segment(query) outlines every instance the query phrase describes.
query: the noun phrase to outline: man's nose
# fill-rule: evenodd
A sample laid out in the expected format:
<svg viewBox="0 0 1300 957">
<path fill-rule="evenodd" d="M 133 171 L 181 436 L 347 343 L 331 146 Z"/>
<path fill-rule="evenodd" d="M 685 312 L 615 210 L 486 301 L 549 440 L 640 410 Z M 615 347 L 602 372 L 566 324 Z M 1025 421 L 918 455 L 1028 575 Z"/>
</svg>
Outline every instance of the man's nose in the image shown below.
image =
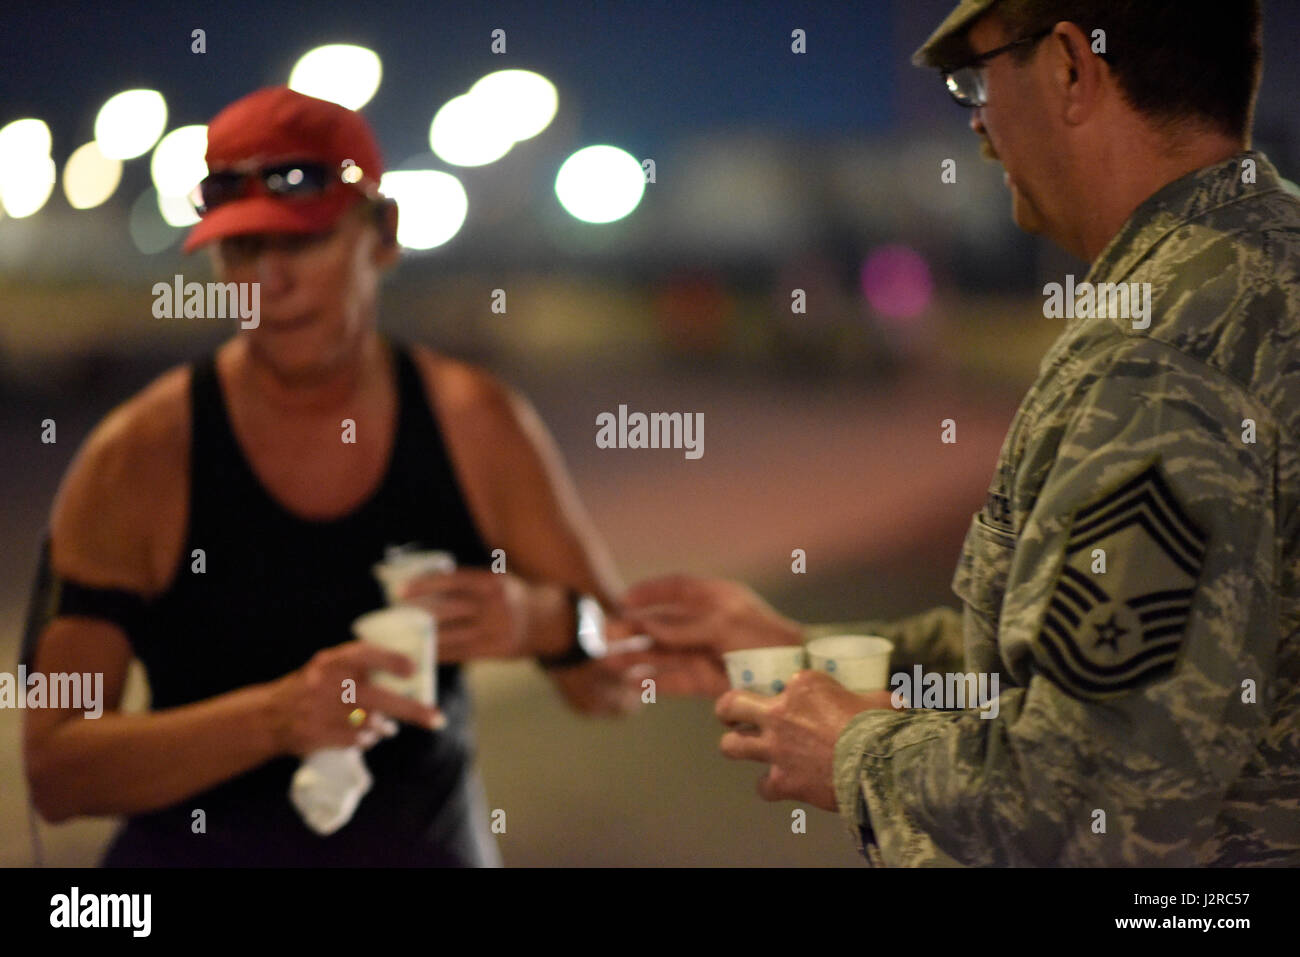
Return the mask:
<svg viewBox="0 0 1300 957">
<path fill-rule="evenodd" d="M 976 107 L 971 110 L 970 128 L 978 135 L 986 138 L 985 128 L 982 119 L 982 107 Z"/>
</svg>

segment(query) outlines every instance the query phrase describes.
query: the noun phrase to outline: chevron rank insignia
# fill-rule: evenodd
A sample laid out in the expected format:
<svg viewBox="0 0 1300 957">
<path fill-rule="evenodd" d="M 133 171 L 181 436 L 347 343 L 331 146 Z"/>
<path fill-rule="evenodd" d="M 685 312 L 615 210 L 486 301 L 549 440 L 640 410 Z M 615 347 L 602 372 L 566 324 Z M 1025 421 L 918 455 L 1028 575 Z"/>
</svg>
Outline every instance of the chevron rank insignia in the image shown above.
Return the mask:
<svg viewBox="0 0 1300 957">
<path fill-rule="evenodd" d="M 1135 477 L 1075 513 L 1066 547 L 1064 561 L 1047 609 L 1035 651 L 1036 661 L 1052 680 L 1074 697 L 1093 700 L 1128 691 L 1161 678 L 1172 672 L 1183 638 L 1205 554 L 1206 536 L 1183 511 L 1154 462 Z"/>
</svg>

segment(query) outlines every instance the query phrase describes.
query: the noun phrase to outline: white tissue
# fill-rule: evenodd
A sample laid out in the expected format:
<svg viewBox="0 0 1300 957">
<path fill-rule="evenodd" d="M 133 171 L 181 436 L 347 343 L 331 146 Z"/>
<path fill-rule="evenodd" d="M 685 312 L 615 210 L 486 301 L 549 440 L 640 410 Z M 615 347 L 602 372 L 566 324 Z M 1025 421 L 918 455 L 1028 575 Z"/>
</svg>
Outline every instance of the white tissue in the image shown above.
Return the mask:
<svg viewBox="0 0 1300 957">
<path fill-rule="evenodd" d="M 371 788 L 373 781 L 364 760 L 361 747 L 352 746 L 343 748 L 327 748 L 312 752 L 303 761 L 293 777 L 289 795 L 291 801 L 307 825 L 319 835 L 333 834 L 350 820 L 362 798 Z"/>
</svg>

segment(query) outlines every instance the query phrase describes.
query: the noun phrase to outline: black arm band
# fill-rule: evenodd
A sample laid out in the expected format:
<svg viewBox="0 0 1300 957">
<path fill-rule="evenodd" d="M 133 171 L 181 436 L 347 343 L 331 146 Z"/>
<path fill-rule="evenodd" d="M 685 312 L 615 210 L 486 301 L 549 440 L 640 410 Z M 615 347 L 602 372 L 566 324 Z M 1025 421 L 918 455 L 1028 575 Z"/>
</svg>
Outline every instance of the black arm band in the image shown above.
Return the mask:
<svg viewBox="0 0 1300 957">
<path fill-rule="evenodd" d="M 73 615 L 101 619 L 117 625 L 129 636 L 135 634 L 147 602 L 139 595 L 122 589 L 88 586 L 59 576 L 51 567 L 49 539 L 47 535 L 42 544 L 37 573 L 29 603 L 19 662 L 30 667 L 33 663 L 37 641 L 47 625 L 56 617 Z"/>
<path fill-rule="evenodd" d="M 58 599 L 56 615 L 76 615 L 104 619 L 116 624 L 129 634 L 136 628 L 145 606 L 144 600 L 137 594 L 125 590 L 87 586 L 62 578 L 57 578 Z"/>
</svg>

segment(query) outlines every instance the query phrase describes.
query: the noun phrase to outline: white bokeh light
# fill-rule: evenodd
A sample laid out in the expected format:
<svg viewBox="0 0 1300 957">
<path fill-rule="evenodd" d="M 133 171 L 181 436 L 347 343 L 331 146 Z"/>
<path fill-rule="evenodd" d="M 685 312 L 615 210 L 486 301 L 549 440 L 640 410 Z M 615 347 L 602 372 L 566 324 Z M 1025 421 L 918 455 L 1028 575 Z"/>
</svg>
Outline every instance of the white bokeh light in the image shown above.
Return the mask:
<svg viewBox="0 0 1300 957">
<path fill-rule="evenodd" d="M 97 114 L 94 129 L 95 141 L 105 157 L 122 160 L 138 157 L 152 148 L 165 128 L 167 119 L 166 101 L 158 91 L 146 89 L 134 89 L 117 94 L 106 101 Z"/>
<path fill-rule="evenodd" d="M 399 211 L 397 240 L 403 247 L 420 250 L 430 249 L 445 243 L 455 236 L 465 221 L 468 207 L 468 196 L 459 179 L 445 172 L 428 170 L 403 170 L 384 173 L 379 184 L 381 192 L 396 200 Z"/>
<path fill-rule="evenodd" d="M 154 150 L 150 165 L 152 181 L 159 193 L 165 196 L 187 196 L 208 173 L 205 158 L 207 146 L 207 127 L 203 125 L 191 125 L 177 128 L 166 134 L 158 143 Z"/>
<path fill-rule="evenodd" d="M 40 119 L 26 118 L 11 122 L 0 129 L 0 204 L 10 218 L 22 218 L 32 215 L 44 206 L 52 192 L 57 176 L 55 164 L 50 156 L 52 141 L 48 126 Z"/>
<path fill-rule="evenodd" d="M 17 219 L 32 215 L 41 209 L 52 193 L 57 176 L 54 161 L 48 156 L 28 155 L 30 156 L 6 157 L 0 177 L 0 202 L 8 216 Z"/>
<path fill-rule="evenodd" d="M 288 86 L 297 92 L 339 104 L 353 110 L 358 110 L 372 99 L 382 79 L 382 64 L 377 54 L 368 48 L 347 44 L 331 44 L 312 49 L 298 60 L 291 72 Z"/>
<path fill-rule="evenodd" d="M 50 130 L 44 121 L 32 117 L 13 121 L 0 128 L 0 170 L 10 161 L 21 162 L 32 157 L 45 157 L 50 155 L 52 144 Z"/>
<path fill-rule="evenodd" d="M 549 125 L 557 112 L 558 98 L 555 86 L 540 74 L 528 70 L 512 69 L 494 72 L 482 78 L 471 87 L 469 94 L 480 105 L 479 109 L 495 122 L 503 124 L 505 133 L 514 141 L 521 141 L 537 135 Z"/>
<path fill-rule="evenodd" d="M 562 164 L 556 176 L 555 192 L 563 208 L 577 219 L 591 223 L 608 223 L 624 218 L 636 208 L 645 192 L 644 174 L 640 163 L 626 151 L 609 145 L 595 145 L 577 151 Z"/>
<path fill-rule="evenodd" d="M 463 94 L 447 102 L 436 114 L 431 124 L 429 141 L 433 152 L 441 159 L 449 164 L 466 167 L 482 166 L 498 160 L 508 152 L 515 142 L 505 122 L 485 110 L 488 101 L 481 101 L 469 94 Z"/>
<path fill-rule="evenodd" d="M 100 205 L 112 196 L 121 179 L 123 166 L 121 160 L 105 157 L 95 141 L 84 144 L 72 153 L 64 167 L 63 176 L 63 191 L 69 203 L 74 209 L 89 209 Z"/>
<path fill-rule="evenodd" d="M 186 227 L 197 223 L 200 218 L 197 214 L 191 201 L 187 195 L 165 195 L 158 192 L 157 201 L 159 211 L 163 219 L 170 227 Z"/>
</svg>

